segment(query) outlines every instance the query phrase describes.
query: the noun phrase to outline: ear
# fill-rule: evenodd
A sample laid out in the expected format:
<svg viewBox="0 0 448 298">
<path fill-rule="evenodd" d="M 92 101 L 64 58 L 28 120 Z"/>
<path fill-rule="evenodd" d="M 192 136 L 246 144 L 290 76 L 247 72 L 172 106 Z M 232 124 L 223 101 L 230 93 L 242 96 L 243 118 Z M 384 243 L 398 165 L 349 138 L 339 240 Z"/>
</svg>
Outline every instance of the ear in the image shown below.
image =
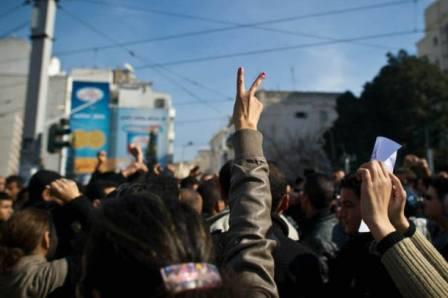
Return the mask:
<svg viewBox="0 0 448 298">
<path fill-rule="evenodd" d="M 224 208 L 225 210 L 225 204 L 223 200 L 218 200 L 215 204 L 214 208 L 217 213 L 221 212 Z"/>
<path fill-rule="evenodd" d="M 280 214 L 281 213 L 287 209 L 288 209 L 290 201 L 290 196 L 287 192 L 287 194 L 284 194 L 276 211 L 276 212 Z"/>
<path fill-rule="evenodd" d="M 51 201 L 50 189 L 47 186 L 42 192 L 41 196 L 43 199 L 43 200 L 48 202 Z"/>
<path fill-rule="evenodd" d="M 49 250 L 51 242 L 50 244 L 50 235 L 49 231 L 46 231 L 44 234 L 43 240 L 42 242 L 42 246 L 45 250 Z"/>
</svg>

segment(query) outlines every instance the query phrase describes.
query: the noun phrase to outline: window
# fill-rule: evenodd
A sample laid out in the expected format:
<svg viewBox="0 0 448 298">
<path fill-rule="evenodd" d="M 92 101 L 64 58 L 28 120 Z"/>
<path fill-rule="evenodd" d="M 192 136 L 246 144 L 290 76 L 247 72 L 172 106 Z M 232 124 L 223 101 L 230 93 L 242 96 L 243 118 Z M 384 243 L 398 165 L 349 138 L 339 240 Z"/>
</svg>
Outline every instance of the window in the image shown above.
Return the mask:
<svg viewBox="0 0 448 298">
<path fill-rule="evenodd" d="M 307 118 L 307 113 L 302 111 L 300 111 L 296 113 L 295 116 L 297 118 Z"/>
<path fill-rule="evenodd" d="M 155 100 L 154 107 L 157 108 L 165 108 L 165 99 L 161 98 L 159 98 Z"/>
<path fill-rule="evenodd" d="M 438 46 L 438 44 L 439 42 L 437 37 L 434 37 L 433 40 L 433 44 L 434 46 Z"/>
<path fill-rule="evenodd" d="M 328 113 L 325 111 L 320 111 L 320 120 L 322 124 L 325 124 L 328 120 Z"/>
</svg>

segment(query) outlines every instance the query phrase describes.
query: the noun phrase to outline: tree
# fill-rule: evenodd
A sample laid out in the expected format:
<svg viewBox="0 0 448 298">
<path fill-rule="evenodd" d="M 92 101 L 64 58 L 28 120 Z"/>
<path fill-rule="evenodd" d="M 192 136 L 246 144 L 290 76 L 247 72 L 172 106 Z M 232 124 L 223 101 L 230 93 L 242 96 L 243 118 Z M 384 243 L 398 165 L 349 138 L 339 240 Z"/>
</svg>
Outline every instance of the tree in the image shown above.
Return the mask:
<svg viewBox="0 0 448 298">
<path fill-rule="evenodd" d="M 359 98 L 349 92 L 343 94 L 337 100 L 337 109 L 338 117 L 333 126 L 325 135 L 326 144 L 325 148 L 332 158 L 333 165 L 340 165 L 337 157 L 345 154 L 356 155 L 358 164 L 367 161 L 370 157 L 371 152 L 376 136 L 384 136 L 395 140 L 403 145 L 402 154 L 412 153 L 423 156 L 427 145 L 435 149 L 436 165 L 440 168 L 446 168 L 448 164 L 443 157 L 446 153 L 446 134 L 448 127 L 448 77 L 436 66 L 431 64 L 428 60 L 409 55 L 404 51 L 400 51 L 397 55 L 387 54 L 388 62 L 371 82 L 366 83 Z"/>
</svg>

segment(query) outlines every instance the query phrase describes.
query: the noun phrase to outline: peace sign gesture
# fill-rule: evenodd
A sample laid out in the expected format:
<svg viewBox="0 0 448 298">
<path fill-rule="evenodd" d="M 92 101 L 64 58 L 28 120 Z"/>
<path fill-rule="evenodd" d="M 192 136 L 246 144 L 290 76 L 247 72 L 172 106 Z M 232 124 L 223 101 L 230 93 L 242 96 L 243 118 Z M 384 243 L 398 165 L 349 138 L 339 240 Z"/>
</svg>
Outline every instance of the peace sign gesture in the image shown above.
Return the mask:
<svg viewBox="0 0 448 298">
<path fill-rule="evenodd" d="M 256 80 L 252 84 L 249 90 L 247 92 L 244 85 L 244 70 L 241 66 L 238 70 L 237 79 L 237 91 L 233 114 L 233 122 L 236 130 L 249 129 L 257 130 L 257 126 L 261 113 L 263 109 L 263 104 L 255 97 L 255 93 L 259 87 L 266 76 L 264 72 L 259 74 Z"/>
</svg>

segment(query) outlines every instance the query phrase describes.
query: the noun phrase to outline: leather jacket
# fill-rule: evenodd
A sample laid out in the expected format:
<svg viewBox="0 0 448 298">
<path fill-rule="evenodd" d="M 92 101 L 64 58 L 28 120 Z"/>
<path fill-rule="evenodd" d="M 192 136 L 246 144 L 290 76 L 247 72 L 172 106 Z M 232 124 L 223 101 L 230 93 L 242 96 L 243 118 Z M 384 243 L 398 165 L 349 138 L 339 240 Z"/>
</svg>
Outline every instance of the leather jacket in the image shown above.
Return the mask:
<svg viewBox="0 0 448 298">
<path fill-rule="evenodd" d="M 272 225 L 271 218 L 271 198 L 268 174 L 269 169 L 262 150 L 262 135 L 254 130 L 238 130 L 233 137 L 235 152 L 235 161 L 232 170 L 231 186 L 229 200 L 230 211 L 229 230 L 220 241 L 223 248 L 222 264 L 225 269 L 230 269 L 234 278 L 244 284 L 245 297 L 279 297 L 274 279 L 274 262 L 272 253 L 276 245 L 275 241 L 265 238 Z"/>
</svg>

